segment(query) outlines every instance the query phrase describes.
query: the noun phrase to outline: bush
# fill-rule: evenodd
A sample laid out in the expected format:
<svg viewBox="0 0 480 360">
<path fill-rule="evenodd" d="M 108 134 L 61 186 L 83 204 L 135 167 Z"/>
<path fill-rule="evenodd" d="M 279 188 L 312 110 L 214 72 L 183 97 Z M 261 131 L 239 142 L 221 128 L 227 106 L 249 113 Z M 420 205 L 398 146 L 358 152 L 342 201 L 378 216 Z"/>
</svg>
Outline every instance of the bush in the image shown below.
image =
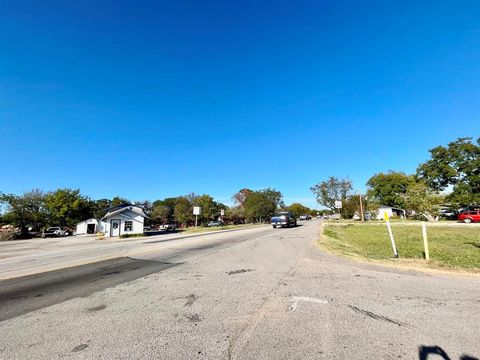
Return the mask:
<svg viewBox="0 0 480 360">
<path fill-rule="evenodd" d="M 15 229 L 13 228 L 10 228 L 6 229 L 1 229 L 0 232 L 0 241 L 8 241 L 16 239 L 17 235 L 17 233 Z"/>
</svg>

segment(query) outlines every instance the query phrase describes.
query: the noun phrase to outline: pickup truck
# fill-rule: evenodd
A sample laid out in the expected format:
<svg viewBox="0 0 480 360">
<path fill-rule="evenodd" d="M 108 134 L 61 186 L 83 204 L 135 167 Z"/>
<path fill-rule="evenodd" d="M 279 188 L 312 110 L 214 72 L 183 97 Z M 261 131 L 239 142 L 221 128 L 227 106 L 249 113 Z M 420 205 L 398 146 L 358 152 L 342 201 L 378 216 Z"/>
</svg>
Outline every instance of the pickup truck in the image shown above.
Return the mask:
<svg viewBox="0 0 480 360">
<path fill-rule="evenodd" d="M 68 231 L 61 229 L 63 228 L 57 227 L 50 227 L 46 229 L 48 230 L 44 230 L 42 234 L 43 239 L 44 238 L 51 237 L 60 237 L 67 236 L 69 235 Z"/>
<path fill-rule="evenodd" d="M 292 213 L 288 212 L 280 212 L 275 215 L 275 216 L 271 218 L 271 223 L 273 227 L 273 228 L 280 227 L 284 227 L 297 226 L 297 221 L 295 217 Z"/>
<path fill-rule="evenodd" d="M 166 224 L 160 225 L 159 230 L 171 231 L 175 231 L 177 228 L 177 227 L 176 223 L 171 222 Z"/>
</svg>

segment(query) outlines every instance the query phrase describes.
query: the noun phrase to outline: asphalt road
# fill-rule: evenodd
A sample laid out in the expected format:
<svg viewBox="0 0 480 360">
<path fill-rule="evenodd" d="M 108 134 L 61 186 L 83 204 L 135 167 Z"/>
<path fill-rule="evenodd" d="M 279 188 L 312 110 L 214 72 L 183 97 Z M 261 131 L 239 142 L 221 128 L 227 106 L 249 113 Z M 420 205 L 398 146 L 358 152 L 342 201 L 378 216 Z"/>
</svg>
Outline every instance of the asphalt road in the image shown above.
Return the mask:
<svg viewBox="0 0 480 360">
<path fill-rule="evenodd" d="M 108 258 L 92 263 L 90 246 L 85 257 L 80 253 L 74 258 L 67 248 L 61 250 L 70 260 L 89 262 L 75 267 L 0 281 L 0 359 L 54 359 L 66 357 L 84 359 L 336 359 L 471 359 L 480 356 L 480 277 L 421 273 L 355 262 L 323 253 L 316 245 L 319 221 L 309 221 L 296 228 L 275 230 L 266 227 L 183 239 L 169 239 L 153 243 L 139 242 L 111 245 L 122 256 L 112 257 L 115 251 L 109 249 Z M 8 264 L 33 263 L 31 255 L 18 252 Z M 38 256 L 43 265 L 49 256 L 46 250 Z M 52 256 L 62 256 L 52 248 Z"/>
</svg>

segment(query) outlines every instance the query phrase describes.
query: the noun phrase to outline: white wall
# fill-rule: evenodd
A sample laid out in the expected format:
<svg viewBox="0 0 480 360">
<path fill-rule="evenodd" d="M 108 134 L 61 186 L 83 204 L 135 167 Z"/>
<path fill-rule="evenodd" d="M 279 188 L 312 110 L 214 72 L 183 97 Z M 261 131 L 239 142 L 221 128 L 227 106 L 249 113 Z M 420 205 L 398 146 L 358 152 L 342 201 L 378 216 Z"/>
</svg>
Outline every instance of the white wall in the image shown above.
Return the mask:
<svg viewBox="0 0 480 360">
<path fill-rule="evenodd" d="M 119 219 L 121 223 L 120 226 L 120 235 L 129 234 L 143 234 L 144 230 L 144 217 L 134 212 L 127 210 L 119 214 L 114 215 L 110 218 L 105 219 L 104 224 L 104 230 L 102 230 L 105 234 L 106 237 L 110 237 L 110 228 L 112 219 Z M 125 231 L 125 221 L 132 221 L 133 223 L 132 231 Z"/>
<path fill-rule="evenodd" d="M 384 219 L 384 215 L 385 213 L 390 217 L 394 216 L 393 215 L 393 212 L 391 207 L 380 207 L 378 210 L 377 218 L 378 220 L 382 220 Z"/>
<path fill-rule="evenodd" d="M 77 224 L 76 229 L 76 235 L 80 235 L 87 234 L 87 225 L 89 224 L 93 224 L 97 225 L 96 228 L 95 232 L 98 232 L 98 221 L 95 219 L 89 219 Z"/>
</svg>

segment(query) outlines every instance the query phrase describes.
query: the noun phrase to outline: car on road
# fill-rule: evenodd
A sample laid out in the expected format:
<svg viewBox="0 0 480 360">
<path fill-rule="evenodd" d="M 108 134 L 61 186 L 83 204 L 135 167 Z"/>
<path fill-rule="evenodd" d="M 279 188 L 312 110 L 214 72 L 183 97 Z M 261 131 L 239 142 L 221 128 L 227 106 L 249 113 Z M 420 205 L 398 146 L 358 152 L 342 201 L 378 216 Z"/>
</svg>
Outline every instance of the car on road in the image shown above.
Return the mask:
<svg viewBox="0 0 480 360">
<path fill-rule="evenodd" d="M 43 231 L 42 236 L 43 238 L 52 237 L 59 237 L 68 236 L 69 234 L 70 233 L 66 230 L 64 230 L 60 227 L 50 227 Z"/>
<path fill-rule="evenodd" d="M 311 216 L 309 215 L 300 215 L 299 219 L 300 221 L 307 220 L 311 220 Z"/>
<path fill-rule="evenodd" d="M 480 211 L 463 211 L 465 212 L 461 212 L 458 216 L 458 220 L 465 223 L 480 222 Z"/>
<path fill-rule="evenodd" d="M 280 212 L 275 215 L 275 216 L 271 218 L 271 224 L 273 228 L 280 227 L 284 227 L 297 226 L 297 221 L 295 217 L 292 213 L 288 212 Z"/>
<path fill-rule="evenodd" d="M 206 225 L 209 227 L 211 227 L 224 226 L 224 223 L 220 221 L 211 221 Z"/>
<path fill-rule="evenodd" d="M 173 222 L 170 222 L 162 225 L 160 225 L 159 230 L 170 231 L 175 231 L 177 228 L 177 224 Z"/>
</svg>

